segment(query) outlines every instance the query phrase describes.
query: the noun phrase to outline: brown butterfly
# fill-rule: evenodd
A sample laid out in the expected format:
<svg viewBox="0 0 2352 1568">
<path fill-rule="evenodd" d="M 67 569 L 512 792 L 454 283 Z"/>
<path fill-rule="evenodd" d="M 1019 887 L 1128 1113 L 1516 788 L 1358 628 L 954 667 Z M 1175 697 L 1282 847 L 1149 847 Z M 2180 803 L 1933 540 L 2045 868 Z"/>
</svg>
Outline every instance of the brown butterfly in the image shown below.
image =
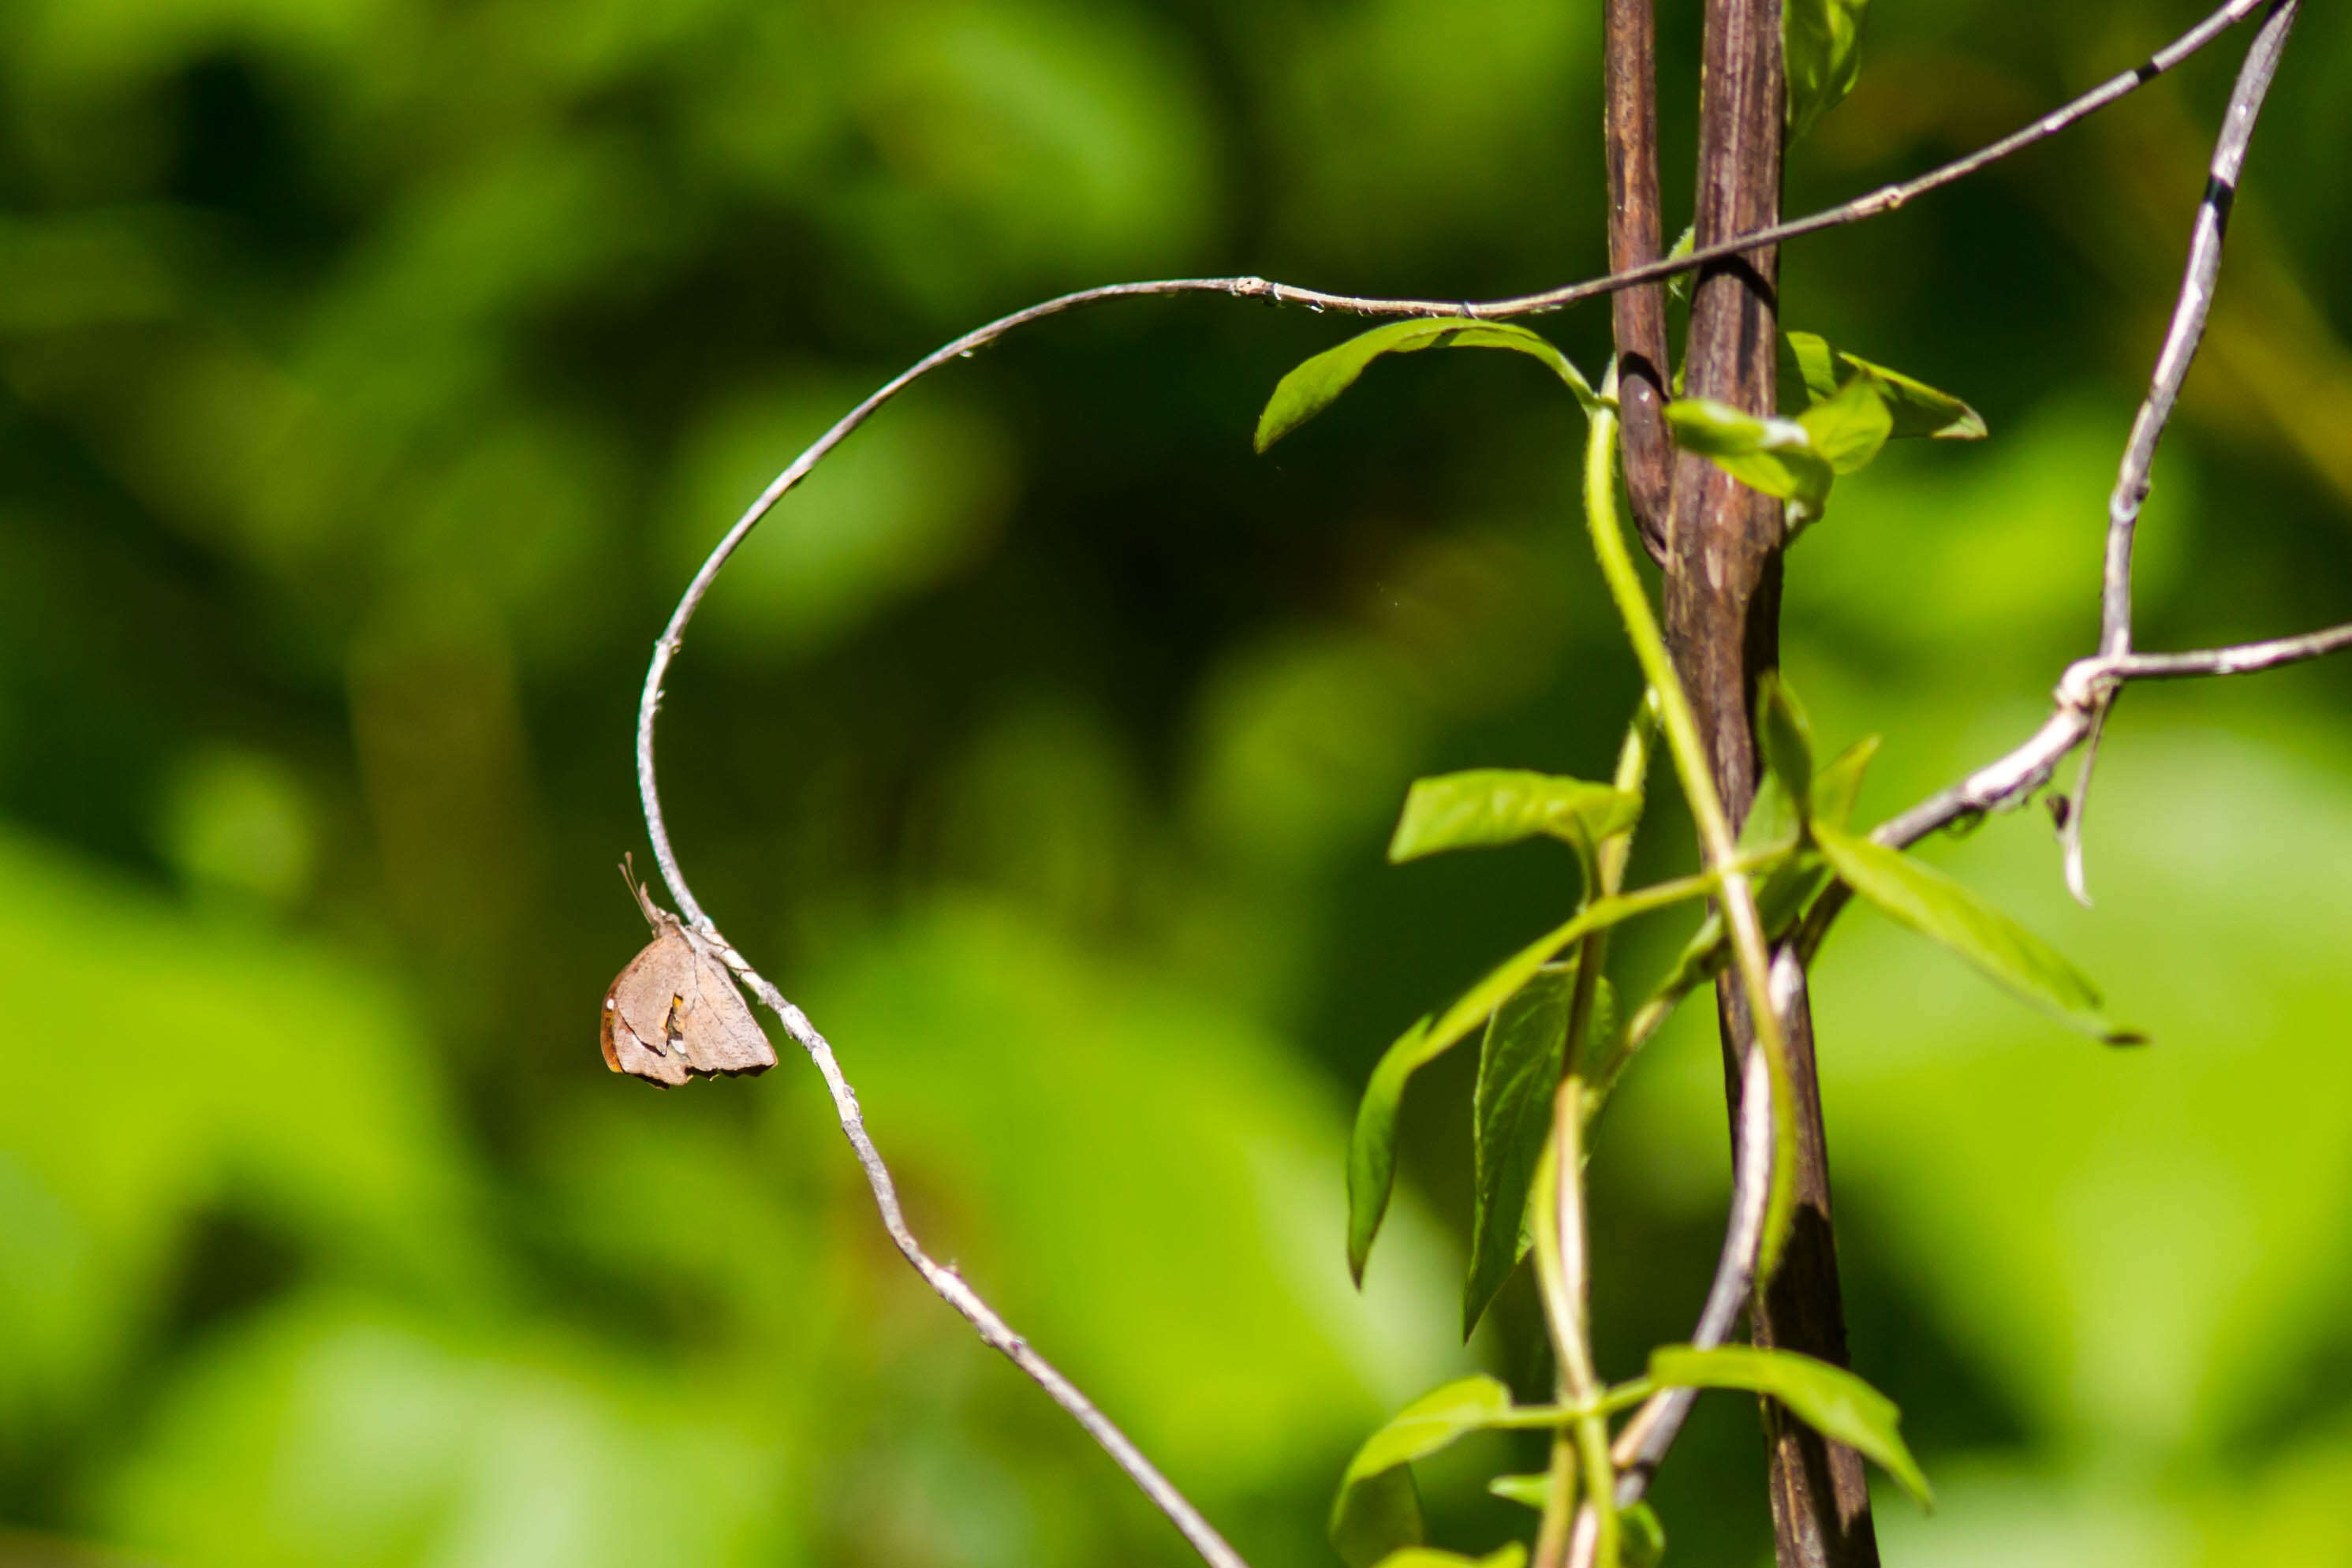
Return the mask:
<svg viewBox="0 0 2352 1568">
<path fill-rule="evenodd" d="M 656 904 L 625 863 L 623 874 L 655 933 L 654 940 L 631 961 L 605 993 L 600 1038 L 607 1067 L 668 1087 L 682 1085 L 693 1075 L 755 1075 L 776 1064 L 776 1056 L 712 944 Z"/>
</svg>

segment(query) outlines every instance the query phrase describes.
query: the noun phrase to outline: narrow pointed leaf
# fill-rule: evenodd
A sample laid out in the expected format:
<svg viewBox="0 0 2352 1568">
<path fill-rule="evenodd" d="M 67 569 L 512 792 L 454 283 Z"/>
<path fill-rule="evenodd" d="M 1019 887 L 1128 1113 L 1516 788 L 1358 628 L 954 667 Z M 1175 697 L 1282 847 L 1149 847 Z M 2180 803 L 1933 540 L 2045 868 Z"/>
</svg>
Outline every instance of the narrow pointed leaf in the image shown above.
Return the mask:
<svg viewBox="0 0 2352 1568">
<path fill-rule="evenodd" d="M 1742 821 L 1736 846 L 1744 858 L 1797 847 L 1801 843 L 1805 816 L 1800 813 L 1779 771 L 1768 765 L 1767 771 L 1759 780 L 1748 814 Z"/>
<path fill-rule="evenodd" d="M 1831 397 L 1816 402 L 1796 417 L 1811 437 L 1814 449 L 1840 477 L 1859 470 L 1875 458 L 1894 431 L 1894 417 L 1882 384 L 1868 374 L 1856 373 Z"/>
<path fill-rule="evenodd" d="M 1529 1246 L 1527 1219 L 1534 1173 L 1550 1130 L 1577 974 L 1575 958 L 1547 967 L 1494 1014 L 1485 1037 L 1474 1103 L 1474 1207 L 1471 1252 L 1463 1300 L 1463 1331 L 1465 1341 Z M 1587 1032 L 1591 1040 L 1607 1040 L 1615 1029 L 1613 1001 L 1606 979 L 1598 980 Z"/>
<path fill-rule="evenodd" d="M 1783 363 L 1804 387 L 1809 404 L 1819 405 L 1836 397 L 1850 373 L 1865 375 L 1874 382 L 1892 419 L 1890 438 L 1982 439 L 1988 431 L 1981 416 L 1964 401 L 1906 374 L 1835 348 L 1819 334 L 1792 331 L 1782 335 Z"/>
<path fill-rule="evenodd" d="M 1835 830 L 1847 828 L 1852 817 L 1865 771 L 1882 743 L 1879 736 L 1867 736 L 1844 751 L 1815 774 L 1811 791 L 1811 815 Z"/>
<path fill-rule="evenodd" d="M 1451 1041 L 1432 1041 L 1430 1017 L 1418 1021 L 1390 1047 L 1376 1065 L 1360 1101 L 1350 1142 L 1347 1177 L 1349 1205 L 1348 1255 L 1351 1277 L 1360 1285 L 1370 1248 L 1383 1218 L 1393 1184 L 1396 1122 L 1403 1087 L 1413 1072 L 1446 1048 Z"/>
<path fill-rule="evenodd" d="M 1696 274 L 1693 270 L 1685 270 L 1675 274 L 1666 280 L 1667 291 L 1675 301 L 1688 302 Z M 1679 258 L 1690 255 L 1696 247 L 1696 224 L 1687 225 L 1667 254 L 1669 258 Z M 1673 393 L 1678 397 L 1681 394 L 1683 365 L 1678 363 L 1675 370 Z"/>
<path fill-rule="evenodd" d="M 1550 1126 L 1553 1097 L 1560 1079 L 1578 967 L 1574 957 L 1546 968 L 1494 1014 L 1485 1035 L 1474 1101 L 1474 1205 L 1471 1252 L 1463 1300 L 1463 1331 L 1465 1341 L 1519 1258 L 1528 1194 Z"/>
<path fill-rule="evenodd" d="M 1817 828 L 1817 843 L 1839 878 L 1887 915 L 1941 943 L 1998 983 L 2065 1023 L 2113 1044 L 2143 1044 L 2144 1037 L 2117 1027 L 2105 1016 L 2102 996 L 2088 978 L 2046 943 L 1944 873 L 1909 856 L 1846 832 Z"/>
<path fill-rule="evenodd" d="M 1633 824 L 1641 814 L 1641 798 L 1602 784 L 1519 770 L 1486 769 L 1439 775 L 1414 781 L 1387 851 L 1392 864 L 1450 849 L 1506 845 L 1540 835 L 1553 837 L 1587 851 L 1602 837 Z"/>
<path fill-rule="evenodd" d="M 1349 1258 L 1351 1274 L 1359 1283 L 1389 1202 L 1393 1183 L 1396 1116 L 1403 1087 L 1413 1072 L 1478 1028 L 1564 948 L 1588 932 L 1704 894 L 1705 884 L 1689 880 L 1593 901 L 1570 921 L 1541 936 L 1496 967 L 1433 1021 L 1425 1019 L 1407 1031 L 1383 1055 L 1360 1101 L 1348 1157 Z"/>
<path fill-rule="evenodd" d="M 1851 1372 L 1796 1352 L 1741 1346 L 1700 1350 L 1688 1346 L 1667 1346 L 1652 1352 L 1650 1377 L 1661 1385 L 1743 1390 L 1770 1396 L 1822 1435 L 1853 1447 L 1885 1469 L 1923 1506 L 1931 1500 L 1931 1488 L 1899 1435 L 1900 1414 L 1894 1403 Z"/>
<path fill-rule="evenodd" d="M 1840 360 L 1877 382 L 1893 417 L 1892 437 L 1972 440 L 1982 439 L 1989 431 L 1980 415 L 1967 403 L 1904 374 L 1842 352 Z"/>
<path fill-rule="evenodd" d="M 1586 409 L 1598 406 L 1598 398 L 1582 374 L 1550 341 L 1522 326 L 1450 318 L 1421 318 L 1376 327 L 1302 363 L 1281 379 L 1262 413 L 1255 436 L 1255 450 L 1262 452 L 1328 406 L 1355 382 L 1372 361 L 1384 354 L 1417 352 L 1434 347 L 1493 348 L 1517 351 L 1538 359 L 1556 374 Z"/>
<path fill-rule="evenodd" d="M 1545 1473 L 1498 1475 L 1488 1481 L 1487 1489 L 1490 1494 L 1540 1511 L 1548 1506 L 1551 1482 L 1550 1475 Z"/>
<path fill-rule="evenodd" d="M 1859 76 L 1861 18 L 1869 0 L 1785 0 L 1782 16 L 1783 49 L 1787 85 L 1787 142 L 1793 144 L 1809 132 L 1819 118 L 1847 97 Z"/>
<path fill-rule="evenodd" d="M 1785 368 L 1796 371 L 1794 378 L 1806 389 L 1808 404 L 1820 403 L 1836 395 L 1841 377 L 1836 350 L 1820 334 L 1790 331 L 1781 334 L 1782 362 Z"/>
</svg>

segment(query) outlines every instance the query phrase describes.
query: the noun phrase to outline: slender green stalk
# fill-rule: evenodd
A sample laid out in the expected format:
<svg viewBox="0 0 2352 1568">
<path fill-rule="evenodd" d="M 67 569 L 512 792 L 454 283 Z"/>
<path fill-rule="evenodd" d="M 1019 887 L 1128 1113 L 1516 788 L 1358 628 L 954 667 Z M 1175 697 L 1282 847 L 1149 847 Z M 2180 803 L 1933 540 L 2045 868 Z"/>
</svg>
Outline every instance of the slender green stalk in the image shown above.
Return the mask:
<svg viewBox="0 0 2352 1568">
<path fill-rule="evenodd" d="M 1557 1568 L 1566 1561 L 1578 1493 L 1577 1477 L 1578 1451 L 1566 1431 L 1555 1432 L 1548 1468 L 1545 1503 L 1532 1560 L 1537 1568 Z"/>
<path fill-rule="evenodd" d="M 1559 1091 L 1581 1108 L 1585 1098 L 1581 1065 L 1590 1054 L 1592 1009 L 1610 942 L 1610 927 L 1601 927 L 1581 941 L 1563 1056 L 1565 1079 Z M 1558 1431 L 1551 1449 L 1546 1505 L 1534 1559 L 1538 1567 L 1564 1562 L 1572 1520 L 1583 1420 Z M 1643 789 L 1655 720 L 1654 703 L 1645 696 L 1623 742 L 1613 782 L 1619 791 L 1639 795 Z M 1603 838 L 1587 865 L 1589 897 L 1605 900 L 1619 896 L 1631 850 L 1633 826 Z M 1560 1394 L 1564 1405 L 1590 1405 L 1593 1403 L 1563 1379 Z M 1556 1343 L 1556 1358 L 1564 1369 L 1572 1352 Z M 1567 1308 L 1580 1318 L 1583 1315 L 1570 1300 Z"/>
<path fill-rule="evenodd" d="M 1594 1372 L 1590 1348 L 1586 1298 L 1587 1268 L 1583 1218 L 1580 1081 L 1570 1074 L 1556 1095 L 1553 1137 L 1537 1175 L 1534 1243 L 1538 1279 L 1558 1361 L 1562 1405 L 1570 1413 L 1568 1433 L 1581 1466 L 1585 1506 L 1595 1511 L 1598 1526 L 1596 1568 L 1618 1568 L 1620 1529 L 1614 1501 L 1614 1479 L 1606 1419 L 1598 1412 L 1606 1394 Z M 1557 1485 L 1549 1500 L 1538 1548 L 1549 1542 L 1555 1555 L 1536 1559 L 1536 1568 L 1555 1568 L 1564 1554 L 1573 1496 L 1569 1487 Z M 1556 1481 L 1561 1478 L 1562 1463 L 1557 1444 L 1552 1469 Z"/>
<path fill-rule="evenodd" d="M 1769 1216 L 1758 1268 L 1759 1284 L 1777 1262 L 1792 1205 L 1795 1169 L 1794 1128 L 1786 1047 L 1769 993 L 1768 948 L 1750 881 L 1738 857 L 1735 834 L 1715 784 L 1697 722 L 1626 544 L 1615 495 L 1617 418 L 1612 400 L 1591 413 L 1584 476 L 1585 515 L 1598 562 L 1644 675 L 1658 700 L 1661 726 L 1698 831 L 1706 868 L 1719 882 L 1718 893 L 1759 1047 L 1765 1050 L 1772 1081 L 1775 1136 Z M 1613 365 L 1604 386 L 1604 398 L 1613 395 L 1617 376 Z"/>
</svg>

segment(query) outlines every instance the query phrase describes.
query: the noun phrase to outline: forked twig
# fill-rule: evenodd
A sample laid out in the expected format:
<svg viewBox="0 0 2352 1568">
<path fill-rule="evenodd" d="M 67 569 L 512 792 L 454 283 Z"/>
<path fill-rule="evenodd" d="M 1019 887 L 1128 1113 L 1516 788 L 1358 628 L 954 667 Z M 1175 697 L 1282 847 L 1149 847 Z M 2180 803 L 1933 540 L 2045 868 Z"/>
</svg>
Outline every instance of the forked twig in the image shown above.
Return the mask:
<svg viewBox="0 0 2352 1568">
<path fill-rule="evenodd" d="M 1029 307 L 975 330 L 926 356 L 860 403 L 775 478 L 725 534 L 690 582 L 655 647 L 640 700 L 635 763 L 641 801 L 656 865 L 684 919 L 711 942 L 816 1064 L 892 1240 L 929 1286 L 1088 1432 L 1213 1568 L 1247 1568 L 1242 1558 L 1084 1393 L 1034 1351 L 955 1271 L 928 1257 L 906 1222 L 891 1174 L 866 1131 L 856 1094 L 823 1034 L 725 939 L 696 899 L 678 865 L 660 805 L 653 738 L 664 682 L 687 627 L 722 567 L 765 515 L 845 438 L 915 381 L 1034 321 L 1118 299 L 1214 294 L 1375 317 L 1454 316 L 1493 320 L 1546 312 L 1805 235 L 1880 216 L 2059 132 L 2177 65 L 2261 7 L 2264 0 L 2231 0 L 2149 59 L 1996 142 L 1910 181 L 1890 185 L 1842 205 L 1694 251 L 1558 289 L 1483 303 L 1338 295 L 1249 277 L 1126 283 L 1079 291 Z M 1750 1084 L 1732 1221 L 1717 1281 L 1694 1340 L 1718 1343 L 1728 1332 L 1752 1272 L 1770 1160 L 1769 1088 Z M 1621 1499 L 1637 1500 L 1680 1420 L 1679 1410 L 1653 1402 L 1621 1437 Z M 2136 665 L 2128 661 L 2102 666 L 2116 680 L 2222 671 Z M 2233 649 L 2205 656 L 2149 656 L 2158 661 L 2231 657 Z M 1780 1002 L 1782 952 L 1775 960 L 1772 993 Z M 2045 733 L 2076 714 L 2063 704 Z M 2071 742 L 2052 754 L 2034 783 L 2073 745 Z M 1751 1058 L 1749 1077 L 1760 1076 L 1760 1060 Z"/>
<path fill-rule="evenodd" d="M 2209 168 L 2209 180 L 2193 225 L 2182 283 L 2147 393 L 2135 418 L 2109 502 L 2102 594 L 2101 654 L 2111 658 L 2129 652 L 2132 643 L 2131 567 L 2138 513 L 2150 489 L 2153 459 L 2206 328 L 2220 269 L 2223 239 L 2253 132 L 2299 9 L 2299 0 L 2276 0 L 2248 49 L 2224 115 Z M 2108 708 L 2104 702 L 2095 716 L 2080 769 L 2060 829 L 2066 884 L 2078 900 L 2089 905 L 2083 862 L 2083 836 L 2088 793 Z"/>
</svg>

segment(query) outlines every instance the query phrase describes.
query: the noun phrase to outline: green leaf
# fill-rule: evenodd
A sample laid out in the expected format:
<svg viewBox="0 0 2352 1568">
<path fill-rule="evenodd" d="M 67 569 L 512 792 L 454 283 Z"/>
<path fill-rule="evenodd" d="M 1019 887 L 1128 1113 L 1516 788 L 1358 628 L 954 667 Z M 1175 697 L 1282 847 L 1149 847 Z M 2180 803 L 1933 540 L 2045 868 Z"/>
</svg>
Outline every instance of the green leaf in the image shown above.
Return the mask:
<svg viewBox="0 0 2352 1568">
<path fill-rule="evenodd" d="M 1414 781 L 1387 851 L 1392 864 L 1450 849 L 1506 845 L 1540 835 L 1554 837 L 1588 852 L 1600 839 L 1635 823 L 1643 807 L 1640 797 L 1601 784 L 1518 770 L 1485 769 L 1440 775 Z"/>
<path fill-rule="evenodd" d="M 1782 16 L 1783 47 L 1787 83 L 1787 141 L 1790 145 L 1806 134 L 1821 116 L 1844 99 L 1857 80 L 1860 68 L 1859 33 L 1867 0 L 1786 0 Z"/>
<path fill-rule="evenodd" d="M 1982 439 L 1988 432 L 1982 417 L 1967 403 L 1902 373 L 1835 349 L 1818 334 L 1792 331 L 1782 334 L 1786 362 L 1794 368 L 1812 404 L 1832 400 L 1840 393 L 1841 366 L 1872 379 L 1893 421 L 1889 438 Z"/>
<path fill-rule="evenodd" d="M 1879 736 L 1869 736 L 1853 744 L 1815 774 L 1811 790 L 1811 816 L 1835 829 L 1844 829 L 1851 820 L 1866 767 L 1882 743 Z"/>
<path fill-rule="evenodd" d="M 1490 1494 L 1540 1511 L 1548 1506 L 1552 1479 L 1547 1473 L 1497 1475 L 1489 1480 L 1487 1488 Z"/>
<path fill-rule="evenodd" d="M 1886 914 L 1946 946 L 2000 984 L 2066 1023 L 2112 1044 L 2144 1044 L 2144 1037 L 2116 1027 L 2105 1016 L 2101 994 L 2088 979 L 2046 943 L 1940 871 L 1911 857 L 1863 837 L 1817 826 L 1817 843 L 1839 878 Z"/>
<path fill-rule="evenodd" d="M 1328 1524 L 1328 1539 L 1348 1568 L 1373 1568 L 1402 1548 L 1415 1546 L 1425 1539 L 1425 1527 L 1415 1481 L 1409 1467 L 1400 1466 L 1343 1487 Z"/>
<path fill-rule="evenodd" d="M 1857 373 L 1832 396 L 1815 402 L 1797 418 L 1811 437 L 1814 449 L 1841 476 L 1859 470 L 1878 454 L 1894 429 L 1894 418 L 1883 387 L 1873 376 Z"/>
<path fill-rule="evenodd" d="M 1652 1353 L 1648 1373 L 1660 1385 L 1746 1390 L 1772 1397 L 1822 1435 L 1853 1447 L 1885 1469 L 1923 1506 L 1931 1500 L 1931 1488 L 1898 1434 L 1900 1415 L 1895 1405 L 1853 1373 L 1792 1352 L 1735 1345 L 1703 1351 L 1685 1345 L 1662 1347 Z"/>
<path fill-rule="evenodd" d="M 1492 1376 L 1477 1374 L 1441 1386 L 1411 1404 L 1364 1442 L 1347 1468 L 1330 1515 L 1328 1532 L 1334 1544 L 1352 1565 L 1381 1562 L 1400 1546 L 1417 1545 L 1422 1539 L 1419 1503 L 1411 1491 L 1409 1463 L 1445 1447 L 1465 1434 L 1496 1425 L 1512 1412 L 1509 1389 Z M 1412 1495 L 1409 1510 L 1403 1500 Z"/>
<path fill-rule="evenodd" d="M 1782 787 L 1801 826 L 1811 820 L 1814 773 L 1809 721 L 1778 669 L 1766 671 L 1759 680 L 1757 700 L 1759 738 L 1766 764 Z"/>
<path fill-rule="evenodd" d="M 1747 816 L 1742 820 L 1736 845 L 1742 858 L 1752 858 L 1797 847 L 1801 842 L 1804 818 L 1797 810 L 1793 799 L 1778 772 L 1769 767 L 1759 781 Z"/>
<path fill-rule="evenodd" d="M 1656 1568 L 1663 1558 L 1666 1544 L 1665 1532 L 1654 1510 L 1645 1502 L 1639 1502 L 1619 1511 L 1620 1537 L 1620 1557 L 1622 1568 Z"/>
<path fill-rule="evenodd" d="M 1513 1412 L 1509 1388 L 1489 1374 L 1476 1373 L 1443 1385 L 1408 1405 L 1361 1445 L 1343 1475 L 1343 1487 L 1442 1450 L 1465 1434 L 1498 1425 Z"/>
<path fill-rule="evenodd" d="M 1376 1065 L 1360 1103 L 1350 1142 L 1347 1177 L 1349 1205 L 1348 1257 L 1352 1278 L 1360 1286 L 1370 1250 L 1383 1218 L 1393 1184 L 1396 1119 L 1404 1085 L 1416 1069 L 1443 1052 L 1453 1042 L 1432 1039 L 1432 1018 L 1425 1016 L 1394 1042 Z"/>
<path fill-rule="evenodd" d="M 1793 368 L 1796 379 L 1806 388 L 1808 404 L 1826 401 L 1838 394 L 1840 379 L 1837 352 L 1819 334 L 1793 331 L 1781 333 L 1783 372 Z"/>
<path fill-rule="evenodd" d="M 1578 969 L 1573 957 L 1546 968 L 1494 1014 L 1485 1036 L 1474 1102 L 1475 1180 L 1471 1255 L 1463 1298 L 1463 1331 L 1465 1341 L 1528 1247 L 1526 1222 L 1535 1170 L 1550 1131 L 1554 1097 L 1563 1071 L 1563 1051 Z M 1613 1001 L 1605 978 L 1597 985 L 1587 1032 L 1591 1040 L 1606 1040 L 1614 1030 Z"/>
<path fill-rule="evenodd" d="M 1433 347 L 1492 348 L 1512 350 L 1531 355 L 1550 367 L 1588 411 L 1600 403 L 1586 379 L 1554 344 L 1536 332 L 1516 325 L 1448 318 L 1420 318 L 1376 327 L 1300 363 L 1282 378 L 1262 413 L 1255 436 L 1255 449 L 1261 452 L 1324 410 L 1352 384 L 1373 360 L 1386 353 L 1412 353 Z"/>
<path fill-rule="evenodd" d="M 1666 280 L 1669 294 L 1675 300 L 1688 302 L 1696 276 L 1695 270 L 1685 270 L 1673 275 Z M 1667 254 L 1667 259 L 1679 258 L 1690 255 L 1696 247 L 1696 224 L 1687 225 Z M 1677 365 L 1675 372 L 1673 393 L 1676 397 L 1681 395 L 1683 366 Z"/>
<path fill-rule="evenodd" d="M 1524 1543 L 1512 1542 L 1486 1556 L 1475 1559 L 1450 1552 L 1418 1546 L 1402 1549 L 1382 1560 L 1377 1568 L 1523 1568 L 1528 1555 Z"/>
<path fill-rule="evenodd" d="M 1965 402 L 1907 375 L 1842 352 L 1840 359 L 1876 382 L 1893 418 L 1892 437 L 1980 440 L 1989 433 L 1981 416 Z"/>
<path fill-rule="evenodd" d="M 1529 983 L 1565 947 L 1586 933 L 1706 893 L 1705 881 L 1690 879 L 1591 902 L 1570 921 L 1541 936 L 1496 967 L 1434 1020 L 1423 1019 L 1394 1042 L 1376 1067 L 1360 1105 L 1348 1158 L 1349 1258 L 1351 1274 L 1360 1285 L 1371 1245 L 1382 1221 L 1393 1184 L 1395 1123 L 1402 1089 L 1412 1072 L 1460 1041 Z"/>
<path fill-rule="evenodd" d="M 1791 530 L 1820 516 L 1835 475 L 1830 463 L 1815 447 L 1811 431 L 1796 419 L 1750 415 L 1707 398 L 1679 398 L 1668 404 L 1664 412 L 1675 444 L 1704 456 L 1749 487 L 1791 503 Z"/>
</svg>

